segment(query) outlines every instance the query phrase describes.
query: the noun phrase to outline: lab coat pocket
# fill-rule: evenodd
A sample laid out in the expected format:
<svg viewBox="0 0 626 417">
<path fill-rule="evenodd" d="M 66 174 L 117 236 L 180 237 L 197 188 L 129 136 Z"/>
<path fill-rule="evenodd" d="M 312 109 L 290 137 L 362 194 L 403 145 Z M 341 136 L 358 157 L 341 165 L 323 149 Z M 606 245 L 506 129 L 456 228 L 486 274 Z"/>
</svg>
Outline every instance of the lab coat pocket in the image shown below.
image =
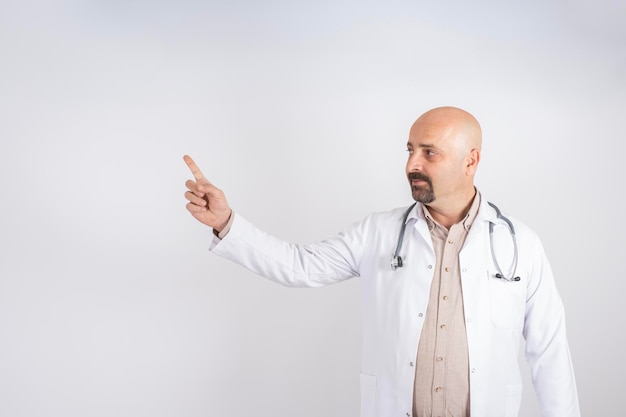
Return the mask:
<svg viewBox="0 0 626 417">
<path fill-rule="evenodd" d="M 495 272 L 489 270 L 488 275 L 490 291 L 491 315 L 494 326 L 498 328 L 514 329 L 523 327 L 525 312 L 525 288 L 521 281 L 509 281 L 495 277 Z"/>
<path fill-rule="evenodd" d="M 361 405 L 361 417 L 375 417 L 375 406 L 376 384 L 376 376 L 362 373 L 360 375 Z"/>
<path fill-rule="evenodd" d="M 518 417 L 520 406 L 521 408 L 522 392 L 523 386 L 521 385 L 509 385 L 506 390 L 505 417 Z"/>
</svg>

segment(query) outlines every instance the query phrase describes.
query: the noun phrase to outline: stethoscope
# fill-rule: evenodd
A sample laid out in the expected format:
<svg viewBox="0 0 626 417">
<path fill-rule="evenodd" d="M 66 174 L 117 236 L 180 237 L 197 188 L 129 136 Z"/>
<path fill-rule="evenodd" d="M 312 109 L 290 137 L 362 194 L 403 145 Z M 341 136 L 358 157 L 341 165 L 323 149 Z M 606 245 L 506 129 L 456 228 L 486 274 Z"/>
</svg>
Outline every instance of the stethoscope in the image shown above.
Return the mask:
<svg viewBox="0 0 626 417">
<path fill-rule="evenodd" d="M 504 275 L 497 261 L 494 250 L 493 237 L 494 223 L 490 222 L 489 225 L 489 233 L 491 254 L 493 262 L 498 272 L 494 276 L 496 278 L 511 282 L 515 282 L 520 281 L 520 277 L 516 276 L 516 272 L 518 261 L 518 250 L 515 229 L 511 221 L 505 216 L 501 212 L 495 204 L 488 202 L 488 203 L 496 212 L 497 218 L 502 220 L 507 224 L 514 246 L 514 255 L 512 273 L 508 276 Z M 417 203 L 410 206 L 404 215 L 400 232 L 398 238 L 397 246 L 391 261 L 391 267 L 394 270 L 403 266 L 403 262 L 402 258 L 399 254 L 401 250 L 406 227 L 406 222 L 409 215 Z"/>
</svg>

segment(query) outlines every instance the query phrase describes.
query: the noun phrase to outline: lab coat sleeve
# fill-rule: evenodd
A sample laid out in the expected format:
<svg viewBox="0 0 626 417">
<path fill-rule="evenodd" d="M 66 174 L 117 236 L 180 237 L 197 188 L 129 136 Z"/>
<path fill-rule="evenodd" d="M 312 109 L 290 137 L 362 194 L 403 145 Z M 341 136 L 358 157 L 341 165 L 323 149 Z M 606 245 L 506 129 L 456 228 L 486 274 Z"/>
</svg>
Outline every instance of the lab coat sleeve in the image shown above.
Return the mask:
<svg viewBox="0 0 626 417">
<path fill-rule="evenodd" d="M 317 287 L 332 284 L 358 275 L 358 269 L 365 238 L 364 234 L 365 222 L 356 224 L 334 237 L 317 243 L 302 245 L 289 243 L 260 230 L 237 212 L 228 233 L 222 240 L 215 240 L 210 249 L 214 253 L 239 264 L 256 273 L 280 284 L 292 287 Z"/>
<path fill-rule="evenodd" d="M 539 239 L 535 236 L 533 246 L 533 255 L 526 307 L 526 314 L 524 328 L 524 336 L 526 340 L 526 357 L 531 369 L 533 383 L 543 417 L 580 417 L 580 412 L 577 391 L 571 357 L 566 334 L 565 315 L 563 305 L 557 290 L 551 268 Z"/>
</svg>

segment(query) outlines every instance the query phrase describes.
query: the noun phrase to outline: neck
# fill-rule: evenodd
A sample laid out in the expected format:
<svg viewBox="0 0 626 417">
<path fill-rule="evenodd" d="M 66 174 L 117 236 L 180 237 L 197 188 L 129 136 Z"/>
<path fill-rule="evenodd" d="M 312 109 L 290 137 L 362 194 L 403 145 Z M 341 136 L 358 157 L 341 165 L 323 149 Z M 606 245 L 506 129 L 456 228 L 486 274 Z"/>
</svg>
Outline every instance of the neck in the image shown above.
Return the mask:
<svg viewBox="0 0 626 417">
<path fill-rule="evenodd" d="M 472 205 L 474 199 L 476 195 L 476 189 L 472 187 L 471 191 L 461 194 L 456 194 L 455 196 L 443 201 L 436 200 L 431 204 L 427 206 L 435 221 L 448 229 L 453 225 L 460 222 L 467 214 Z"/>
</svg>

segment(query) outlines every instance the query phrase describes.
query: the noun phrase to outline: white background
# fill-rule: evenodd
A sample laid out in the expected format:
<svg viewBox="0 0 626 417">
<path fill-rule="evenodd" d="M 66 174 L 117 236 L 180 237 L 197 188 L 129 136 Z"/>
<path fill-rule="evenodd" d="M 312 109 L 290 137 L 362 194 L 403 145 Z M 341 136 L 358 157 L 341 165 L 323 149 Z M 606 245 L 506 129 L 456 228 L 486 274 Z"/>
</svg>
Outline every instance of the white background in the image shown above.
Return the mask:
<svg viewBox="0 0 626 417">
<path fill-rule="evenodd" d="M 181 155 L 190 153 L 241 214 L 276 235 L 302 244 L 331 235 L 369 213 L 411 203 L 404 172 L 407 131 L 418 114 L 440 105 L 457 105 L 476 115 L 484 129 L 484 152 L 476 183 L 487 198 L 533 227 L 543 239 L 565 304 L 583 415 L 610 415 L 623 408 L 624 339 L 624 155 L 626 95 L 626 5 L 619 1 L 358 1 L 354 0 L 290 1 L 0 1 L 0 416 L 151 416 L 357 416 L 360 349 L 359 279 L 322 289 L 298 290 L 279 287 L 208 253 L 211 231 L 192 219 L 184 209 L 184 181 L 190 177 Z M 532 388 L 527 384 L 521 417 L 539 415 Z"/>
</svg>

